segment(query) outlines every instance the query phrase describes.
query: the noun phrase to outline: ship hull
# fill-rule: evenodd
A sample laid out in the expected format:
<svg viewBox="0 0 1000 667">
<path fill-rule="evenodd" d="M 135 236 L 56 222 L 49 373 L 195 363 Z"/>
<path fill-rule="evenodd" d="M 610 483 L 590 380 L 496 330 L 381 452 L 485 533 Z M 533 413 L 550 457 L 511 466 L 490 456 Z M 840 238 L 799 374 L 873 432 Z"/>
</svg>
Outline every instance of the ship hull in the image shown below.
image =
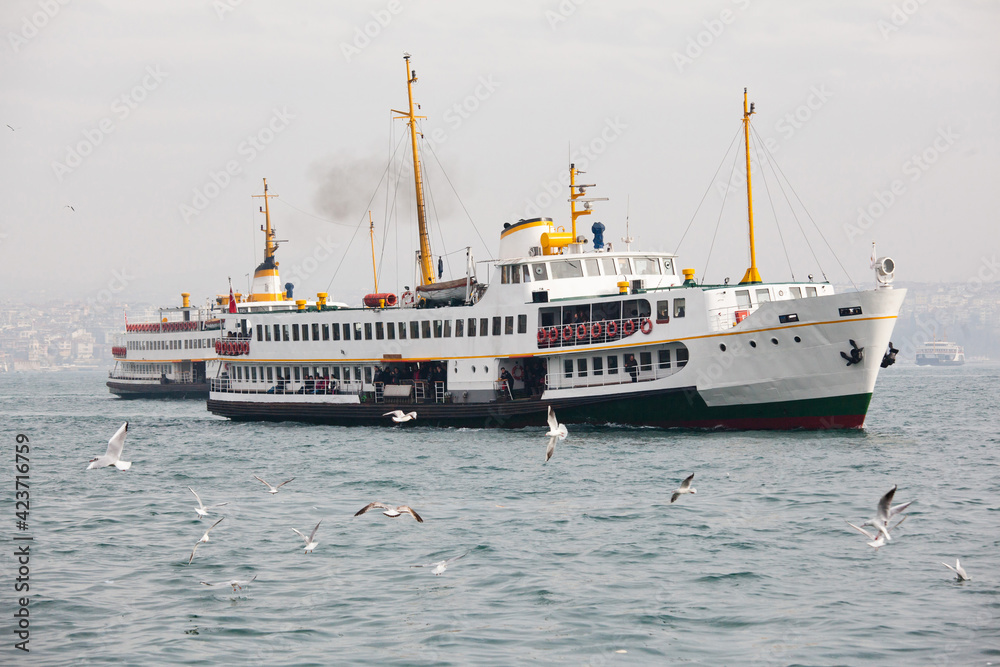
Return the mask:
<svg viewBox="0 0 1000 667">
<path fill-rule="evenodd" d="M 163 384 L 159 383 L 117 382 L 110 379 L 106 384 L 112 394 L 125 399 L 142 399 L 165 398 L 192 399 L 206 399 L 209 395 L 209 386 L 208 382 L 200 383 L 171 383 Z"/>
<path fill-rule="evenodd" d="M 545 425 L 548 407 L 555 409 L 560 422 L 569 424 L 622 425 L 676 428 L 772 430 L 861 428 L 871 397 L 870 393 L 847 396 L 785 401 L 749 405 L 709 406 L 694 386 L 674 389 L 638 392 L 623 396 L 605 396 L 551 400 L 526 399 L 491 403 L 469 404 L 431 403 L 406 405 L 404 409 L 417 411 L 418 416 L 413 425 L 479 428 L 514 428 Z M 394 425 L 384 414 L 398 406 L 390 404 L 326 404 L 290 401 L 286 402 L 225 401 L 208 400 L 208 411 L 235 420 L 293 421 L 344 426 Z"/>
</svg>

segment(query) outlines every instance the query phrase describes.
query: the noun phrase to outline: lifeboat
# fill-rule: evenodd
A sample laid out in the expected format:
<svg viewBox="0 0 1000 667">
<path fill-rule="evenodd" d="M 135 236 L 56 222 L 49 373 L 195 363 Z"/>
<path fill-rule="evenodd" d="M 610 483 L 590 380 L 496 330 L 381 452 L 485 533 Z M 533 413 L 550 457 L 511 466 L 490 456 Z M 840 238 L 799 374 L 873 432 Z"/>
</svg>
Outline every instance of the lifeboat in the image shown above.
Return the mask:
<svg viewBox="0 0 1000 667">
<path fill-rule="evenodd" d="M 364 306 L 373 308 L 380 307 L 394 307 L 397 303 L 397 298 L 395 294 L 391 293 L 372 293 L 364 296 L 363 300 Z"/>
</svg>

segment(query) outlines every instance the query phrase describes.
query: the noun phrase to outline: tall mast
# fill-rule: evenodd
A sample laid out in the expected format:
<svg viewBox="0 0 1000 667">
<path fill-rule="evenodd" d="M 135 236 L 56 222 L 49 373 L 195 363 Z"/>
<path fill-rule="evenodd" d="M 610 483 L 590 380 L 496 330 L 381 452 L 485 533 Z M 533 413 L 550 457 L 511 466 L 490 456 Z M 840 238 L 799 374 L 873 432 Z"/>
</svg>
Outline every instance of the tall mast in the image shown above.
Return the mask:
<svg viewBox="0 0 1000 667">
<path fill-rule="evenodd" d="M 414 115 L 414 105 L 412 93 L 412 84 L 418 81 L 414 70 L 410 70 L 410 54 L 404 52 L 404 59 L 406 68 L 408 95 L 408 112 L 393 110 L 393 113 L 406 114 L 397 118 L 406 118 L 410 129 L 419 230 L 420 252 L 421 285 L 427 285 L 435 283 L 435 278 L 432 261 L 432 254 L 427 226 L 423 187 L 418 151 L 417 138 L 416 119 L 427 117 Z"/>
<path fill-rule="evenodd" d="M 279 196 L 268 194 L 268 187 L 266 182 L 266 178 L 263 179 L 264 187 L 264 194 L 260 195 L 252 195 L 252 197 L 259 198 L 264 198 L 265 226 L 265 239 L 264 260 L 267 265 L 273 262 L 273 256 L 278 247 L 275 237 L 275 233 L 272 229 L 269 214 L 269 198 Z"/>
<path fill-rule="evenodd" d="M 378 291 L 377 272 L 375 259 L 374 240 L 374 226 L 371 211 L 369 211 L 371 244 L 373 268 L 374 287 L 374 291 L 377 295 Z"/>
<path fill-rule="evenodd" d="M 751 164 L 749 150 L 749 130 L 750 116 L 754 113 L 754 106 L 751 102 L 748 109 L 747 94 L 748 89 L 744 88 L 744 106 L 743 119 L 745 138 L 748 217 L 749 232 L 750 264 L 740 284 L 762 283 L 762 279 L 756 267 L 755 254 L 755 243 L 752 204 L 751 171 Z"/>
</svg>

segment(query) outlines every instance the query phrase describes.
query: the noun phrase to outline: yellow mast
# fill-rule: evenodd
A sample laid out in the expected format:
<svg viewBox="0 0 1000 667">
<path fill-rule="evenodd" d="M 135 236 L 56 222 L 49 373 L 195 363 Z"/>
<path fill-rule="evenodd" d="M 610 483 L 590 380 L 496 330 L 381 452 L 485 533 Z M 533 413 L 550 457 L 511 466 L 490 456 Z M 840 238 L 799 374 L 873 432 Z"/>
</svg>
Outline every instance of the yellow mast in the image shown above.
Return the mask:
<svg viewBox="0 0 1000 667">
<path fill-rule="evenodd" d="M 265 246 L 264 253 L 265 263 L 269 259 L 273 258 L 274 254 L 278 247 L 275 238 L 275 234 L 271 226 L 269 214 L 269 198 L 279 196 L 268 194 L 268 187 L 266 182 L 266 178 L 263 179 L 264 187 L 264 194 L 260 195 L 251 195 L 255 198 L 264 198 L 264 209 L 266 222 L 265 235 Z"/>
<path fill-rule="evenodd" d="M 414 106 L 412 94 L 412 84 L 417 81 L 415 70 L 411 70 L 409 62 L 410 54 L 404 52 L 404 58 L 407 74 L 408 99 L 409 103 L 408 112 L 391 110 L 395 113 L 406 114 L 398 117 L 407 119 L 411 135 L 411 139 L 419 230 L 420 250 L 421 285 L 427 285 L 435 283 L 432 254 L 427 226 L 422 180 L 418 153 L 416 119 L 427 117 L 414 115 Z"/>
<path fill-rule="evenodd" d="M 373 266 L 374 288 L 374 293 L 378 294 L 377 272 L 375 259 L 374 242 L 374 226 L 371 211 L 369 211 L 371 245 Z"/>
<path fill-rule="evenodd" d="M 754 104 L 750 104 L 748 110 L 747 89 L 744 88 L 744 105 L 743 120 L 745 136 L 747 187 L 748 216 L 750 255 L 750 266 L 747 270 L 740 284 L 762 283 L 762 279 L 756 267 L 755 254 L 755 244 L 752 205 L 751 170 L 751 164 L 749 150 L 749 130 L 750 116 L 754 113 Z"/>
</svg>

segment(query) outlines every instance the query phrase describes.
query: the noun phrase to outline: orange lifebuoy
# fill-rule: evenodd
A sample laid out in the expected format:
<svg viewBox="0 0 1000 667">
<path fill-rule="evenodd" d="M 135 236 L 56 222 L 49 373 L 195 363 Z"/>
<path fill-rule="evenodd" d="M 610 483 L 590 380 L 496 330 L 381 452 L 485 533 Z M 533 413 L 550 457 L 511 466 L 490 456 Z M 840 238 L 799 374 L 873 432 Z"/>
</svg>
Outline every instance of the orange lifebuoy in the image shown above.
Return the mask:
<svg viewBox="0 0 1000 667">
<path fill-rule="evenodd" d="M 406 290 L 401 296 L 401 305 L 404 307 L 408 307 L 413 305 L 415 301 L 414 294 L 412 291 Z"/>
<path fill-rule="evenodd" d="M 589 337 L 589 326 L 585 323 L 580 323 L 576 329 L 576 334 L 577 338 L 582 340 Z"/>
<path fill-rule="evenodd" d="M 554 343 L 558 340 L 559 334 L 557 327 L 551 327 L 548 332 L 548 340 L 549 344 Z"/>
<path fill-rule="evenodd" d="M 522 368 L 519 364 L 515 364 L 512 373 L 512 377 L 516 380 L 522 380 L 524 376 L 524 373 Z"/>
<path fill-rule="evenodd" d="M 612 320 L 607 323 L 607 335 L 609 338 L 613 338 L 617 336 L 618 326 L 616 321 Z"/>
<path fill-rule="evenodd" d="M 249 342 L 250 341 L 244 341 L 243 344 L 243 354 L 249 354 L 250 349 Z"/>
<path fill-rule="evenodd" d="M 543 344 L 547 341 L 548 337 L 546 332 L 544 328 L 538 328 L 536 337 L 539 344 Z"/>
<path fill-rule="evenodd" d="M 574 327 L 569 324 L 563 327 L 562 336 L 564 340 L 572 340 L 574 336 Z"/>
<path fill-rule="evenodd" d="M 215 350 L 216 354 L 221 354 L 221 351 L 222 345 L 220 341 L 216 341 L 215 344 Z"/>
<path fill-rule="evenodd" d="M 623 321 L 622 330 L 623 336 L 629 336 L 633 334 L 635 330 L 635 323 L 632 319 L 628 319 Z"/>
<path fill-rule="evenodd" d="M 591 334 L 592 338 L 597 338 L 601 336 L 602 330 L 602 322 L 595 322 L 591 328 Z"/>
<path fill-rule="evenodd" d="M 640 329 L 642 333 L 648 335 L 652 330 L 653 326 L 651 320 L 648 318 L 644 318 L 640 325 Z"/>
</svg>

